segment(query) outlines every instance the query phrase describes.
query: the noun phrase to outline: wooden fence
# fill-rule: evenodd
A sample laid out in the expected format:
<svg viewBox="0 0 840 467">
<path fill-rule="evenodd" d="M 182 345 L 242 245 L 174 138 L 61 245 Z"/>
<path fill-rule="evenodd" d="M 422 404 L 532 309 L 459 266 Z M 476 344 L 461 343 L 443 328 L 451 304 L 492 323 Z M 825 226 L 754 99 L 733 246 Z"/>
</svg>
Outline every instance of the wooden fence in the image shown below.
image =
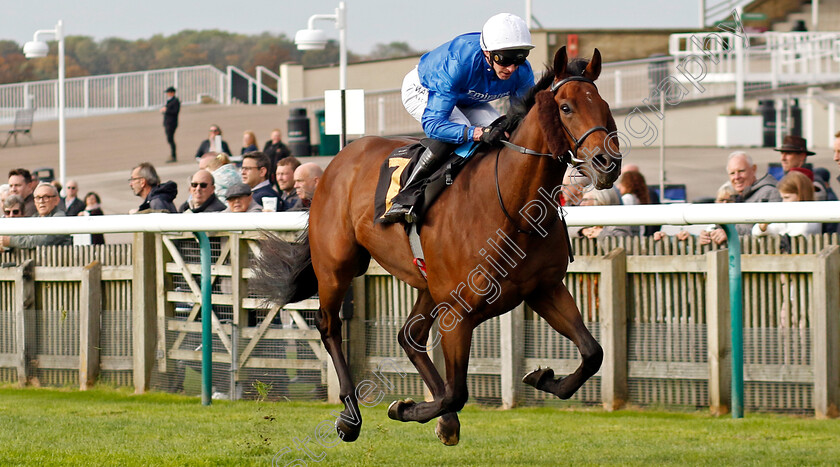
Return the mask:
<svg viewBox="0 0 840 467">
<path fill-rule="evenodd" d="M 186 392 L 189 375 L 200 363 L 199 271 L 197 243 L 188 235 L 136 234 L 133 245 L 50 247 L 0 256 L 0 380 L 24 384 L 77 385 L 83 389 L 98 379 L 121 385 L 133 385 L 138 393 L 151 388 Z M 625 404 L 704 407 L 723 414 L 729 408 L 731 368 L 729 334 L 728 262 L 726 250 L 673 239 L 657 242 L 644 238 L 614 238 L 604 242 L 574 239 L 575 256 L 566 282 L 590 330 L 606 350 L 603 368 L 572 398 L 579 403 L 600 404 L 613 410 Z M 840 316 L 840 249 L 836 235 L 793 239 L 788 246 L 778 238 L 743 238 L 745 370 L 747 408 L 836 416 L 840 376 Z M 283 390 L 303 374 L 316 378 L 304 395 L 337 400 L 337 384 L 312 319 L 317 299 L 277 309 L 247 290 L 250 258 L 259 251 L 252 234 L 231 233 L 213 237 L 214 385 L 221 394 L 257 393 L 259 383 L 273 397 L 287 397 Z M 471 356 L 469 384 L 471 400 L 504 406 L 558 404 L 557 399 L 520 383 L 521 376 L 532 368 L 550 366 L 560 375 L 573 371 L 580 361 L 576 348 L 523 305 L 476 328 Z M 397 334 L 417 294 L 374 264 L 365 276 L 356 279 L 344 313 L 347 318 L 345 345 L 357 381 L 378 367 L 394 383 L 389 396 L 426 396 L 425 387 L 397 343 Z M 438 365 L 442 360 L 436 348 L 431 356 Z"/>
</svg>

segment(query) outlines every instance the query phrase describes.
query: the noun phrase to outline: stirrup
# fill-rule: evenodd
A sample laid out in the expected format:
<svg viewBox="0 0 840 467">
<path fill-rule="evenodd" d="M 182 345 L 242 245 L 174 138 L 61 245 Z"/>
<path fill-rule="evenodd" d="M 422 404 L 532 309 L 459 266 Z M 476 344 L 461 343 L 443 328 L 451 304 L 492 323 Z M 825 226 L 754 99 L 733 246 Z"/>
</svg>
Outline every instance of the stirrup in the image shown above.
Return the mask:
<svg viewBox="0 0 840 467">
<path fill-rule="evenodd" d="M 402 222 L 410 223 L 416 220 L 416 216 L 413 212 L 413 207 L 401 205 L 401 204 L 396 203 L 392 205 L 391 209 L 384 214 L 382 223 L 388 224 Z"/>
</svg>

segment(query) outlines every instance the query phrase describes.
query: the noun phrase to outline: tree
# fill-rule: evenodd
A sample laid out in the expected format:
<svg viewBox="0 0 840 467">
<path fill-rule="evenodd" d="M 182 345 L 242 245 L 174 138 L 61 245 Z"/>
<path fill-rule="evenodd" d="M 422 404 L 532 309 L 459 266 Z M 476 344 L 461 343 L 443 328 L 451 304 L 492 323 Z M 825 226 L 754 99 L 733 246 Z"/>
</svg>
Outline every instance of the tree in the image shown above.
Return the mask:
<svg viewBox="0 0 840 467">
<path fill-rule="evenodd" d="M 416 51 L 405 42 L 392 42 L 388 44 L 379 43 L 375 45 L 368 58 L 373 59 L 377 59 L 398 58 L 419 55 L 420 53 Z"/>
</svg>

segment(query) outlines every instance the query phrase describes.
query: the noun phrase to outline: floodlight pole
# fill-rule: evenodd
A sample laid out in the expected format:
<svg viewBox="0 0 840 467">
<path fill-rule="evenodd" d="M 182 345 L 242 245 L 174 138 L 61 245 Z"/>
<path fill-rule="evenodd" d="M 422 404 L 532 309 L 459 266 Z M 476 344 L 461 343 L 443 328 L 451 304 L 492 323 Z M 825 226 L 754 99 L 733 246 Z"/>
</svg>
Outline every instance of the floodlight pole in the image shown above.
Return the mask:
<svg viewBox="0 0 840 467">
<path fill-rule="evenodd" d="M 59 125 L 59 180 L 62 186 L 66 185 L 66 137 L 65 114 L 65 47 L 63 29 L 63 21 L 59 20 L 54 30 L 36 30 L 33 40 L 39 43 L 39 36 L 45 34 L 51 34 L 58 43 L 58 102 L 57 106 Z"/>
<path fill-rule="evenodd" d="M 336 9 L 334 14 L 316 14 L 309 17 L 308 24 L 308 30 L 314 30 L 314 22 L 317 20 L 328 20 L 334 22 L 335 28 L 339 30 L 339 84 L 341 104 L 341 121 L 340 148 L 344 148 L 346 144 L 346 99 L 347 77 L 347 61 L 346 26 L 346 6 L 344 1 L 341 1 Z"/>
</svg>

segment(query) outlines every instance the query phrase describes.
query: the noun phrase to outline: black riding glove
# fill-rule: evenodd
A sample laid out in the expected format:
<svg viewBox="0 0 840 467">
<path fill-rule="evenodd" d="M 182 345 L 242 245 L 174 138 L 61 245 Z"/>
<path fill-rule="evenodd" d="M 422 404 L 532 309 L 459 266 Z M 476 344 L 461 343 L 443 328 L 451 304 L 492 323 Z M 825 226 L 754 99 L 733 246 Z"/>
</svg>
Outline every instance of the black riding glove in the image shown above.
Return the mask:
<svg viewBox="0 0 840 467">
<path fill-rule="evenodd" d="M 494 145 L 506 137 L 504 129 L 500 126 L 491 126 L 482 128 L 482 133 L 479 139 L 480 142 L 492 145 Z"/>
</svg>

